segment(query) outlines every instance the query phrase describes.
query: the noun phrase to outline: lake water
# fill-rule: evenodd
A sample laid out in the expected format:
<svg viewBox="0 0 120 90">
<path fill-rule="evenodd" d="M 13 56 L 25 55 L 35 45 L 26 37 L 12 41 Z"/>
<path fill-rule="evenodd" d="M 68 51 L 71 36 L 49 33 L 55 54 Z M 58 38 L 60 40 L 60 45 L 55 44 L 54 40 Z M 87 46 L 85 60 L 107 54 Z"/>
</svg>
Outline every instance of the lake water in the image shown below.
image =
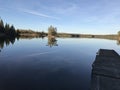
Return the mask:
<svg viewBox="0 0 120 90">
<path fill-rule="evenodd" d="M 31 39 L 21 39 L 9 42 L 8 40 L 5 41 L 1 40 L 0 43 L 0 90 L 90 90 L 91 80 L 91 75 L 92 63 L 93 63 L 95 59 L 96 53 L 99 49 L 113 49 L 117 51 L 119 55 L 120 53 L 120 47 L 115 40 L 97 39 L 77 38 L 57 38 L 57 40 L 58 41 L 45 38 L 44 39 L 40 38 L 35 38 Z"/>
</svg>

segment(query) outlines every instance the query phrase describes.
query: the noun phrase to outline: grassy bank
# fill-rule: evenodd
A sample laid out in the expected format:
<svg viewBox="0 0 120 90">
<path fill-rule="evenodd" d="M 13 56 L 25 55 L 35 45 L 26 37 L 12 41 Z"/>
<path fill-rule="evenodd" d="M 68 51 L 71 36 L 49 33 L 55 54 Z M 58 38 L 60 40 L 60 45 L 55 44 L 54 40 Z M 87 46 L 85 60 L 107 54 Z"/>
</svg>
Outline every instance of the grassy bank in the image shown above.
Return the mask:
<svg viewBox="0 0 120 90">
<path fill-rule="evenodd" d="M 57 37 L 58 35 L 58 37 L 62 37 L 66 38 L 64 37 L 69 38 L 97 38 L 106 39 L 110 39 L 114 40 L 118 39 L 118 35 L 117 34 L 105 35 L 100 35 L 86 34 L 76 34 L 62 33 L 58 33 Z"/>
</svg>

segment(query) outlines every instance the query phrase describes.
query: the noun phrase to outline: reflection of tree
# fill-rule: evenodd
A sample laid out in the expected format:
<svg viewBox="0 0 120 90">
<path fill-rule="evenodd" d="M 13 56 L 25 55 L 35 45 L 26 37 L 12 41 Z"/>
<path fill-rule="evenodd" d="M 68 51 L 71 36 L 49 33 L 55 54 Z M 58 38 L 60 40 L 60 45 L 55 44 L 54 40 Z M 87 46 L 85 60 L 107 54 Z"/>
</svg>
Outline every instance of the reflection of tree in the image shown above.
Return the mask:
<svg viewBox="0 0 120 90">
<path fill-rule="evenodd" d="M 120 45 L 120 36 L 118 36 L 117 43 L 117 45 Z"/>
<path fill-rule="evenodd" d="M 50 47 L 54 46 L 58 46 L 57 41 L 55 37 L 48 37 L 48 42 L 47 46 L 51 46 Z"/>
<path fill-rule="evenodd" d="M 3 38 L 0 38 L 0 49 L 3 49 L 5 41 Z"/>
<path fill-rule="evenodd" d="M 7 47 L 10 43 L 13 44 L 14 44 L 15 40 L 15 38 L 0 38 L 0 49 L 2 49 L 3 49 L 5 44 Z M 0 51 L 1 51 L 2 50 L 0 50 Z"/>
<path fill-rule="evenodd" d="M 120 45 L 120 40 L 117 40 L 117 45 Z"/>
</svg>

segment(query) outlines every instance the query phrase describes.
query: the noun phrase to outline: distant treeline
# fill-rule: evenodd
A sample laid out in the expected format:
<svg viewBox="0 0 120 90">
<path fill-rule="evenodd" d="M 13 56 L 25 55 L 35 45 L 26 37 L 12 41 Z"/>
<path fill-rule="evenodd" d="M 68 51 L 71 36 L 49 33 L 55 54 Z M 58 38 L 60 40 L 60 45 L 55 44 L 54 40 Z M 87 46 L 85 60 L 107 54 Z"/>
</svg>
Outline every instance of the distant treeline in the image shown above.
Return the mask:
<svg viewBox="0 0 120 90">
<path fill-rule="evenodd" d="M 42 32 L 38 32 L 28 29 L 29 30 L 21 29 L 14 29 L 16 28 L 12 25 L 6 23 L 5 25 L 2 19 L 0 19 L 0 37 L 9 38 L 22 36 L 20 37 L 24 36 L 22 37 L 43 37 L 49 35 L 43 31 Z"/>
<path fill-rule="evenodd" d="M 107 39 L 114 40 L 118 39 L 120 35 L 116 34 L 112 34 L 104 35 L 100 35 L 86 34 L 79 34 L 65 33 L 58 33 L 57 36 L 58 37 L 71 38 L 96 38 Z"/>
<path fill-rule="evenodd" d="M 80 34 L 66 33 L 59 33 L 57 32 L 57 28 L 52 26 L 48 27 L 48 33 L 43 32 L 45 31 L 39 32 L 35 31 L 28 29 L 29 30 L 21 29 L 14 29 L 16 28 L 12 25 L 7 24 L 7 22 L 5 25 L 2 19 L 0 19 L 0 37 L 8 37 L 6 38 L 10 37 L 8 38 L 15 37 L 27 37 L 25 38 L 30 37 L 38 37 L 53 36 L 60 37 L 75 38 L 80 38 L 78 37 L 85 38 L 98 38 L 113 39 L 119 39 L 120 41 L 120 32 L 119 30 L 118 34 L 112 35 L 99 35 L 85 34 Z"/>
<path fill-rule="evenodd" d="M 2 19 L 0 19 L 0 36 L 3 37 L 15 37 L 19 35 L 19 32 L 16 31 L 14 26 L 12 25 L 7 24 L 7 22 L 5 25 Z"/>
<path fill-rule="evenodd" d="M 17 29 L 17 32 L 19 32 L 19 35 L 22 37 L 42 37 L 47 36 L 47 33 L 43 32 L 45 31 L 39 32 L 35 31 L 28 29 L 30 30 L 21 29 Z"/>
</svg>

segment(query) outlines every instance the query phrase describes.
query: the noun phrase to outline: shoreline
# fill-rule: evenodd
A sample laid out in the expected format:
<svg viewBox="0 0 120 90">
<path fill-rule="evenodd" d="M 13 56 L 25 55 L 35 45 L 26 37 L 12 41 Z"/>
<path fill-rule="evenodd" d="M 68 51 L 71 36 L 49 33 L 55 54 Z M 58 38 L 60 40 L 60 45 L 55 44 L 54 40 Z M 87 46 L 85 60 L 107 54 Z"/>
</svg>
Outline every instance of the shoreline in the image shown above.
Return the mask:
<svg viewBox="0 0 120 90">
<path fill-rule="evenodd" d="M 114 40 L 119 39 L 119 36 L 116 34 L 100 35 L 88 34 L 76 34 L 62 33 L 58 33 L 56 37 L 61 37 L 74 38 L 99 38 L 112 39 L 116 39 Z M 25 34 L 20 34 L 19 37 L 43 37 L 41 36 L 45 37 L 49 35 L 46 33 L 44 34 L 46 35 L 37 34 L 33 33 L 29 34 L 30 33 L 23 33 Z M 3 37 L 8 37 L 8 38 L 10 37 L 4 34 L 0 34 L 0 37 L 5 38 Z M 16 35 L 16 37 L 17 37 L 17 36 Z"/>
</svg>

